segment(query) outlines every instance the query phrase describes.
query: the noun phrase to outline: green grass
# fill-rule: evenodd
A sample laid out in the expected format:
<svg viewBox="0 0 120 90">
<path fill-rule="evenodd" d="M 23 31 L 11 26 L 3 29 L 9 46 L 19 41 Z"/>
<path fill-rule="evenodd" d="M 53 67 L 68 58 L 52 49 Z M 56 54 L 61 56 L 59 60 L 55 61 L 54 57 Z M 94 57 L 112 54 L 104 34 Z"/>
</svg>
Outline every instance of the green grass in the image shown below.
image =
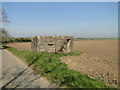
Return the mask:
<svg viewBox="0 0 120 90">
<path fill-rule="evenodd" d="M 102 81 L 98 79 L 89 78 L 87 75 L 83 74 L 80 72 L 68 69 L 67 64 L 63 63 L 61 63 L 61 61 L 60 57 L 72 55 L 79 55 L 82 53 L 80 52 L 75 52 L 68 54 L 62 54 L 46 53 L 35 53 L 31 51 L 19 51 L 16 49 L 11 47 L 7 47 L 7 49 L 16 55 L 27 61 L 28 65 L 32 64 L 34 67 L 34 69 L 44 76 L 51 80 L 51 81 L 55 83 L 61 87 L 68 86 L 66 87 L 73 88 L 111 88 L 108 86 Z"/>
</svg>

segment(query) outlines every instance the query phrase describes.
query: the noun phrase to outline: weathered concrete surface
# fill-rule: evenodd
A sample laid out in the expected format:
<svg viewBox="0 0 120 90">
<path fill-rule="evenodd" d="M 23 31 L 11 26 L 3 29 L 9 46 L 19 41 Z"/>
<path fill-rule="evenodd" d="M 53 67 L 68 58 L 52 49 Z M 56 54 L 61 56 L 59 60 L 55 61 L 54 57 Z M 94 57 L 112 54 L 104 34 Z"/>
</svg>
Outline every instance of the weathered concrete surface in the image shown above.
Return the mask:
<svg viewBox="0 0 120 90">
<path fill-rule="evenodd" d="M 32 69 L 27 67 L 25 64 L 16 57 L 11 54 L 11 53 L 6 50 L 2 50 L 2 61 L 3 59 L 2 64 L 2 85 L 3 87 L 12 88 L 50 88 L 54 87 L 53 84 L 50 83 L 44 78 L 39 75 L 35 75 Z"/>
<path fill-rule="evenodd" d="M 73 37 L 71 36 L 35 36 L 37 37 L 33 37 L 32 40 L 32 47 L 33 51 L 40 52 L 47 52 L 62 53 L 70 53 L 72 51 L 73 45 Z"/>
</svg>

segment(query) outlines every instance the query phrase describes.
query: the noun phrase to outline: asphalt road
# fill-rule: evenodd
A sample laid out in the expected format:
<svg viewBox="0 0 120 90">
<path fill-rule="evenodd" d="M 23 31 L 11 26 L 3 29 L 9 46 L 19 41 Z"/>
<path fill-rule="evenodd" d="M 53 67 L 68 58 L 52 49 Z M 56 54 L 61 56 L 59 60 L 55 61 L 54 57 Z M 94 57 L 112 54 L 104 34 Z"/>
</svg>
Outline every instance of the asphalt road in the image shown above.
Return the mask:
<svg viewBox="0 0 120 90">
<path fill-rule="evenodd" d="M 39 75 L 34 74 L 33 70 L 25 65 L 23 62 L 13 55 L 12 56 L 11 52 L 8 51 L 4 49 L 2 51 L 2 87 L 5 88 L 52 88 L 55 86 L 52 84 L 47 80 Z"/>
</svg>

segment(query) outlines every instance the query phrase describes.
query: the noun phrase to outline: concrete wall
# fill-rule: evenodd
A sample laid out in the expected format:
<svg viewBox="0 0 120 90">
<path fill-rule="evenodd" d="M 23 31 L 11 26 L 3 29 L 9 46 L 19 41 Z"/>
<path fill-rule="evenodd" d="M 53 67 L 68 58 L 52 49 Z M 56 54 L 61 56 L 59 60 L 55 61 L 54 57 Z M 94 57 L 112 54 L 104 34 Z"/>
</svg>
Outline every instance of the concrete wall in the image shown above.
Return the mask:
<svg viewBox="0 0 120 90">
<path fill-rule="evenodd" d="M 35 36 L 37 37 L 33 37 L 32 40 L 32 47 L 33 51 L 40 52 L 47 52 L 62 53 L 68 53 L 72 51 L 73 47 L 73 37 L 71 36 Z"/>
</svg>

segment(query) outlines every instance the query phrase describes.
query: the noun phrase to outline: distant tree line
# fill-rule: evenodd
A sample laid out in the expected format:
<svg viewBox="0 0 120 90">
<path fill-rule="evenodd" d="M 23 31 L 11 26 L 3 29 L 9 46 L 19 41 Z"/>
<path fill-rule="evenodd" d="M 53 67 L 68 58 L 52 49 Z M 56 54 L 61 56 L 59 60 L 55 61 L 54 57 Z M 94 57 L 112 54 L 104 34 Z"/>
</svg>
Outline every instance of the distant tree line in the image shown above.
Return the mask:
<svg viewBox="0 0 120 90">
<path fill-rule="evenodd" d="M 3 40 L 2 38 L 2 43 L 7 43 L 20 42 L 31 42 L 31 38 L 4 38 Z"/>
</svg>

